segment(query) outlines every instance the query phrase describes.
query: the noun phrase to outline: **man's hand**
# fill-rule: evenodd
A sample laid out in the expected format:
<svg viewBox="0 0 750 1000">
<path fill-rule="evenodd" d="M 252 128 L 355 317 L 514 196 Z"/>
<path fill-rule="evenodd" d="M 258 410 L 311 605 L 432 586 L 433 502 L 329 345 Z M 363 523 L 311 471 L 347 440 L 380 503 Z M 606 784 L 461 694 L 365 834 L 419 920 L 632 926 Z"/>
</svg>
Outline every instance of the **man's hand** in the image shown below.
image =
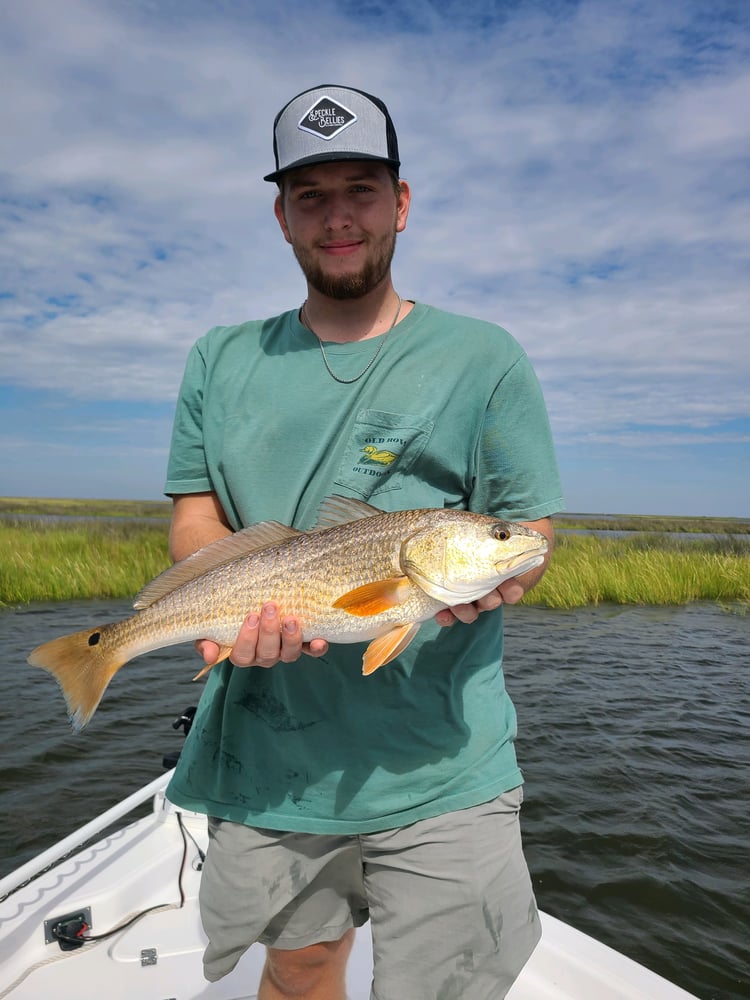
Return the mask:
<svg viewBox="0 0 750 1000">
<path fill-rule="evenodd" d="M 254 612 L 246 616 L 228 659 L 237 667 L 259 666 L 270 667 L 279 662 L 290 663 L 298 660 L 303 653 L 316 658 L 326 654 L 329 645 L 324 639 L 315 639 L 308 643 L 303 643 L 300 623 L 296 617 L 289 615 L 280 618 L 278 606 L 270 602 L 263 605 L 259 614 Z M 219 646 L 211 640 L 198 640 L 196 648 L 207 664 L 214 662 L 219 654 Z"/>
<path fill-rule="evenodd" d="M 482 612 L 493 610 L 503 604 L 514 604 L 521 600 L 525 592 L 525 587 L 514 578 L 505 581 L 497 588 L 477 601 L 469 604 L 462 604 L 441 610 L 436 616 L 437 623 L 442 626 L 449 626 L 458 621 L 468 624 L 474 623 Z"/>
</svg>

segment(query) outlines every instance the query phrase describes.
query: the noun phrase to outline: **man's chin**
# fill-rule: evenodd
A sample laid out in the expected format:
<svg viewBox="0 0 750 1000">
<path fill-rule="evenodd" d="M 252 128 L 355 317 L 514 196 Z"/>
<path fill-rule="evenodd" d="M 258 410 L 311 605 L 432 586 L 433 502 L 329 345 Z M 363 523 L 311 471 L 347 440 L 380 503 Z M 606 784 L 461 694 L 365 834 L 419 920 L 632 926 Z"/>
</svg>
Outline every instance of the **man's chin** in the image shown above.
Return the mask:
<svg viewBox="0 0 750 1000">
<path fill-rule="evenodd" d="M 361 298 L 375 288 L 382 278 L 359 272 L 348 274 L 327 274 L 321 271 L 305 274 L 310 285 L 319 293 L 335 300 L 348 300 Z"/>
<path fill-rule="evenodd" d="M 346 266 L 343 261 L 339 261 L 339 270 L 326 270 L 315 260 L 310 259 L 304 254 L 298 254 L 295 248 L 295 255 L 309 285 L 319 293 L 333 299 L 342 301 L 362 298 L 381 284 L 388 276 L 395 246 L 395 240 L 377 259 L 368 261 L 364 267 L 353 268 L 349 271 L 342 269 Z"/>
</svg>

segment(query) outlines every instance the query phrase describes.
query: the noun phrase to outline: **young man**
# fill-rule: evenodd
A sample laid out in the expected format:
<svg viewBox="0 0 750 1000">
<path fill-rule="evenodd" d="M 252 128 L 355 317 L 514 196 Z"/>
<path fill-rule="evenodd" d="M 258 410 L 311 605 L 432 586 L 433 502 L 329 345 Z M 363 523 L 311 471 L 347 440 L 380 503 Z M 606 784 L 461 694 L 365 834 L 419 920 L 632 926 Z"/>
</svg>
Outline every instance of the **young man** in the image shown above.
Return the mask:
<svg viewBox="0 0 750 1000">
<path fill-rule="evenodd" d="M 209 941 L 204 961 L 208 980 L 221 979 L 256 939 L 269 947 L 259 1000 L 344 1000 L 344 973 L 354 928 L 371 919 L 375 964 L 372 996 L 378 1000 L 495 1000 L 505 995 L 539 939 L 539 921 L 521 847 L 518 818 L 522 778 L 514 755 L 515 715 L 502 676 L 502 603 L 515 603 L 543 575 L 544 565 L 474 603 L 442 611 L 395 661 L 368 677 L 361 676 L 361 647 L 302 641 L 301 623 L 293 614 L 281 618 L 273 596 L 249 611 L 228 661 L 213 669 L 170 789 L 171 801 L 209 815 L 210 844 L 201 892 L 202 917 Z M 326 495 L 350 495 L 384 510 L 436 507 L 465 508 L 523 522 L 553 539 L 550 516 L 562 506 L 547 417 L 538 384 L 525 354 L 507 332 L 491 324 L 451 315 L 402 297 L 391 282 L 391 262 L 397 236 L 406 227 L 411 191 L 400 179 L 396 134 L 384 103 L 351 87 L 321 86 L 296 96 L 274 122 L 276 217 L 306 276 L 305 302 L 279 317 L 211 330 L 191 351 L 178 403 L 166 490 L 175 499 L 170 549 L 177 560 L 247 524 L 271 519 L 309 530 Z M 198 644 L 207 663 L 219 654 L 214 642 Z"/>
</svg>

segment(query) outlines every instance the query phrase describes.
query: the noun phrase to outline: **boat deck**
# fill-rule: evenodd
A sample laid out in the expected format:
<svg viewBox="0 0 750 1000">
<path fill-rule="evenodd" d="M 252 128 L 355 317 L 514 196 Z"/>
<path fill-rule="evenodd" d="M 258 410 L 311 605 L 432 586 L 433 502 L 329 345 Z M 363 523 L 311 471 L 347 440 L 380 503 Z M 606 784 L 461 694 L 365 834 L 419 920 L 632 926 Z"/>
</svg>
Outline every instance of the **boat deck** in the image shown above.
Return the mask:
<svg viewBox="0 0 750 1000">
<path fill-rule="evenodd" d="M 201 961 L 205 940 L 199 918 L 197 900 L 200 877 L 199 844 L 204 850 L 207 840 L 205 817 L 180 812 L 184 835 L 175 808 L 165 801 L 159 781 L 152 814 L 106 836 L 13 892 L 0 905 L 0 1000 L 134 1000 L 254 1000 L 265 954 L 259 945 L 249 950 L 233 973 L 214 985 L 204 981 Z M 543 939 L 508 996 L 509 1000 L 696 1000 L 689 994 L 627 958 L 548 915 L 542 913 Z M 119 927 L 112 935 L 71 951 L 62 951 L 44 924 L 78 912 L 89 913 L 92 937 Z M 360 929 L 349 965 L 347 986 L 349 1000 L 369 1000 L 372 964 L 369 928 Z M 158 907 L 126 927 L 126 921 L 151 907 Z M 8 878 L 0 886 L 0 892 L 8 890 Z M 180 883 L 186 900 L 180 906 Z"/>
</svg>

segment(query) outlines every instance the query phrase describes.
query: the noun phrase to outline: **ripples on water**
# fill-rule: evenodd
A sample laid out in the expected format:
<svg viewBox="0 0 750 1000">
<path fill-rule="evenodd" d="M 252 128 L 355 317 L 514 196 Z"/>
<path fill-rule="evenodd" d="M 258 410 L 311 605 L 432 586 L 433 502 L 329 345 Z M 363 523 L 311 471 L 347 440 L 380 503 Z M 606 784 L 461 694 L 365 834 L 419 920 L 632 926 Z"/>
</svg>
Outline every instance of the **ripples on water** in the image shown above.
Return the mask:
<svg viewBox="0 0 750 1000">
<path fill-rule="evenodd" d="M 705 605 L 682 608 L 594 609 L 554 613 L 537 609 L 510 609 L 507 616 L 506 674 L 519 714 L 518 751 L 527 780 L 524 830 L 528 856 L 541 906 L 628 954 L 700 996 L 725 1000 L 750 996 L 748 973 L 748 927 L 750 923 L 750 872 L 748 864 L 748 775 L 750 768 L 750 685 L 748 681 L 750 618 Z"/>
<path fill-rule="evenodd" d="M 571 611 L 523 608 L 507 609 L 506 676 L 519 716 L 518 752 L 527 781 L 523 819 L 527 855 L 541 907 L 638 960 L 706 1000 L 746 1000 L 750 995 L 748 932 L 750 925 L 750 865 L 748 861 L 748 806 L 750 786 L 750 615 L 703 604 L 677 608 L 593 608 Z M 4 664 L 0 710 L 4 751 L 0 788 L 2 872 L 7 872 L 157 775 L 163 753 L 178 748 L 182 738 L 171 729 L 172 720 L 200 694 L 190 679 L 197 659 L 185 646 L 142 657 L 116 675 L 89 728 L 77 737 L 70 733 L 58 687 L 46 674 L 25 666 L 29 648 L 55 635 L 124 616 L 130 609 L 124 602 L 89 602 L 76 605 L 39 605 L 0 613 L 0 655 Z"/>
</svg>

